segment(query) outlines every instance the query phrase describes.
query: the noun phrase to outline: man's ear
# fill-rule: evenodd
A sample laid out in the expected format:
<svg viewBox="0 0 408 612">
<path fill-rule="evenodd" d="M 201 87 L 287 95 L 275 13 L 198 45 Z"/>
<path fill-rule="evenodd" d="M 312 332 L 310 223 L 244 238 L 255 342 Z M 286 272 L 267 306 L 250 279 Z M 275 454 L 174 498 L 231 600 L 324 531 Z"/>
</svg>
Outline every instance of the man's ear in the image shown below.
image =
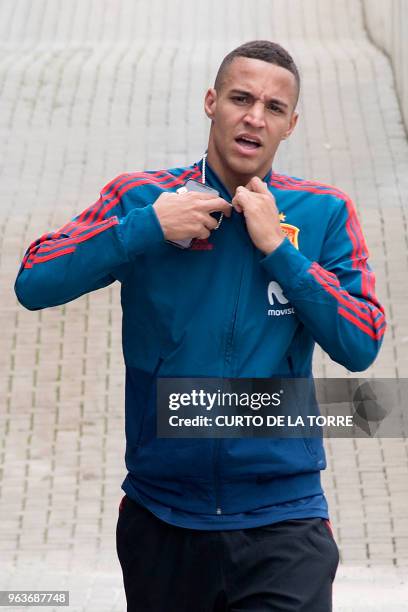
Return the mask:
<svg viewBox="0 0 408 612">
<path fill-rule="evenodd" d="M 209 119 L 213 119 L 215 111 L 216 105 L 217 93 L 215 89 L 213 88 L 209 88 L 206 93 L 205 95 L 204 106 L 205 112 L 207 116 Z"/>
<path fill-rule="evenodd" d="M 282 140 L 287 138 L 291 135 L 297 124 L 299 114 L 295 111 L 293 111 L 292 116 L 291 116 L 288 128 L 282 138 Z"/>
</svg>

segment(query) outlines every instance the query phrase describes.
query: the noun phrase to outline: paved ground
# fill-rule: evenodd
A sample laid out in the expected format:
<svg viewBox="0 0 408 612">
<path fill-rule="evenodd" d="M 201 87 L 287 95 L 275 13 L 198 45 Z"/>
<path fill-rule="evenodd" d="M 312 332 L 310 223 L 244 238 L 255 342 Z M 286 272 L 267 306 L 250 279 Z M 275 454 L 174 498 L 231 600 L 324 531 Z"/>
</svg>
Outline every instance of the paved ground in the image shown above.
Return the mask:
<svg viewBox="0 0 408 612">
<path fill-rule="evenodd" d="M 121 360 L 119 286 L 113 286 L 61 307 L 31 314 L 17 305 L 12 289 L 21 256 L 30 242 L 49 229 L 55 229 L 96 199 L 101 186 L 122 171 L 189 163 L 199 159 L 205 147 L 208 125 L 202 113 L 202 97 L 222 56 L 235 45 L 254 38 L 277 39 L 292 51 L 302 70 L 301 122 L 293 138 L 284 145 L 276 167 L 279 171 L 333 183 L 349 192 L 357 204 L 378 279 L 378 292 L 387 310 L 389 328 L 381 355 L 366 375 L 391 378 L 408 376 L 407 249 L 408 146 L 400 118 L 390 67 L 385 57 L 366 39 L 359 0 L 226 0 L 195 3 L 184 0 L 137 2 L 130 0 L 3 0 L 0 6 L 1 173 L 0 246 L 1 405 L 0 422 L 0 588 L 65 588 L 71 590 L 71 611 L 108 612 L 125 610 L 120 571 L 114 548 L 114 532 L 124 470 L 123 397 L 123 369 Z M 330 440 L 327 445 L 329 465 L 324 477 L 342 562 L 335 585 L 336 611 L 408 610 L 407 576 L 408 572 L 408 448 L 405 439 L 381 440 Z M 314 373 L 323 376 L 343 376 L 348 374 L 317 350 Z"/>
</svg>

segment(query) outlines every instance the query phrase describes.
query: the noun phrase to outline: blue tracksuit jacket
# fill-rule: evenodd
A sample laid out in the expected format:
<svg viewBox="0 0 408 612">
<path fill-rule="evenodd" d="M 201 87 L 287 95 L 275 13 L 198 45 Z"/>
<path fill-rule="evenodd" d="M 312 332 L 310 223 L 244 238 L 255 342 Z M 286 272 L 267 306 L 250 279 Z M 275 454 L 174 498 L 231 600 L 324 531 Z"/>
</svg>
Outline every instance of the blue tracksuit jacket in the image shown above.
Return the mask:
<svg viewBox="0 0 408 612">
<path fill-rule="evenodd" d="M 123 312 L 123 349 L 126 368 L 126 463 L 128 474 L 122 486 L 126 493 L 164 520 L 176 525 L 205 529 L 244 528 L 287 519 L 317 516 L 328 518 L 327 503 L 320 483 L 320 471 L 327 466 L 321 439 L 160 439 L 156 438 L 154 392 L 156 377 L 234 377 L 311 376 L 312 353 L 315 341 L 336 361 L 352 371 L 363 371 L 376 359 L 385 329 L 384 312 L 374 293 L 374 275 L 367 262 L 368 251 L 350 197 L 333 187 L 269 172 L 264 179 L 275 196 L 286 238 L 272 254 L 265 256 L 254 246 L 246 230 L 244 216 L 234 212 L 208 240 L 195 240 L 190 250 L 181 250 L 166 243 L 152 204 L 163 191 L 174 191 L 190 178 L 201 180 L 201 162 L 188 167 L 159 171 L 122 174 L 105 186 L 98 201 L 57 231 L 43 235 L 27 249 L 14 287 L 20 303 L 33 310 L 62 304 L 119 280 Z M 230 202 L 231 197 L 207 163 L 206 181 Z"/>
</svg>

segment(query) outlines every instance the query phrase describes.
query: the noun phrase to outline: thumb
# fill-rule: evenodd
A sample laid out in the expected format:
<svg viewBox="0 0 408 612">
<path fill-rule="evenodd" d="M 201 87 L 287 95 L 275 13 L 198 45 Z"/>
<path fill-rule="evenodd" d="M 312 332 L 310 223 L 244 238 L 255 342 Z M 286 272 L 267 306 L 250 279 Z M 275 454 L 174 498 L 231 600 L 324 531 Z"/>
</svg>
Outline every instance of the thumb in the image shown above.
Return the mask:
<svg viewBox="0 0 408 612">
<path fill-rule="evenodd" d="M 270 194 L 268 193 L 270 193 L 266 183 L 263 181 L 257 176 L 256 176 L 251 179 L 247 185 L 247 189 L 248 189 L 253 192 Z"/>
</svg>

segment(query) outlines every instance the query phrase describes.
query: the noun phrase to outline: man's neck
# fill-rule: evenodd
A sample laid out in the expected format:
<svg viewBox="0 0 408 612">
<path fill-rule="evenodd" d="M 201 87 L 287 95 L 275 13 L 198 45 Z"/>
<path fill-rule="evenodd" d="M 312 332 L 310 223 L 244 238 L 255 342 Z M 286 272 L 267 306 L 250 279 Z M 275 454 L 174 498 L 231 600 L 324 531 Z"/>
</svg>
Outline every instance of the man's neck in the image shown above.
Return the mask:
<svg viewBox="0 0 408 612">
<path fill-rule="evenodd" d="M 209 150 L 206 160 L 210 167 L 216 174 L 229 193 L 233 197 L 238 186 L 247 184 L 250 179 L 249 177 L 246 181 L 246 177 L 237 176 L 236 174 L 230 171 L 225 165 L 221 163 L 217 156 L 211 155 L 211 152 Z"/>
<path fill-rule="evenodd" d="M 240 175 L 232 171 L 224 164 L 222 162 L 217 155 L 210 151 L 210 147 L 207 154 L 206 160 L 211 168 L 216 174 L 231 196 L 234 197 L 236 190 L 238 186 L 246 186 L 253 177 L 255 175 Z M 268 171 L 267 169 L 259 178 L 263 179 Z"/>
</svg>

